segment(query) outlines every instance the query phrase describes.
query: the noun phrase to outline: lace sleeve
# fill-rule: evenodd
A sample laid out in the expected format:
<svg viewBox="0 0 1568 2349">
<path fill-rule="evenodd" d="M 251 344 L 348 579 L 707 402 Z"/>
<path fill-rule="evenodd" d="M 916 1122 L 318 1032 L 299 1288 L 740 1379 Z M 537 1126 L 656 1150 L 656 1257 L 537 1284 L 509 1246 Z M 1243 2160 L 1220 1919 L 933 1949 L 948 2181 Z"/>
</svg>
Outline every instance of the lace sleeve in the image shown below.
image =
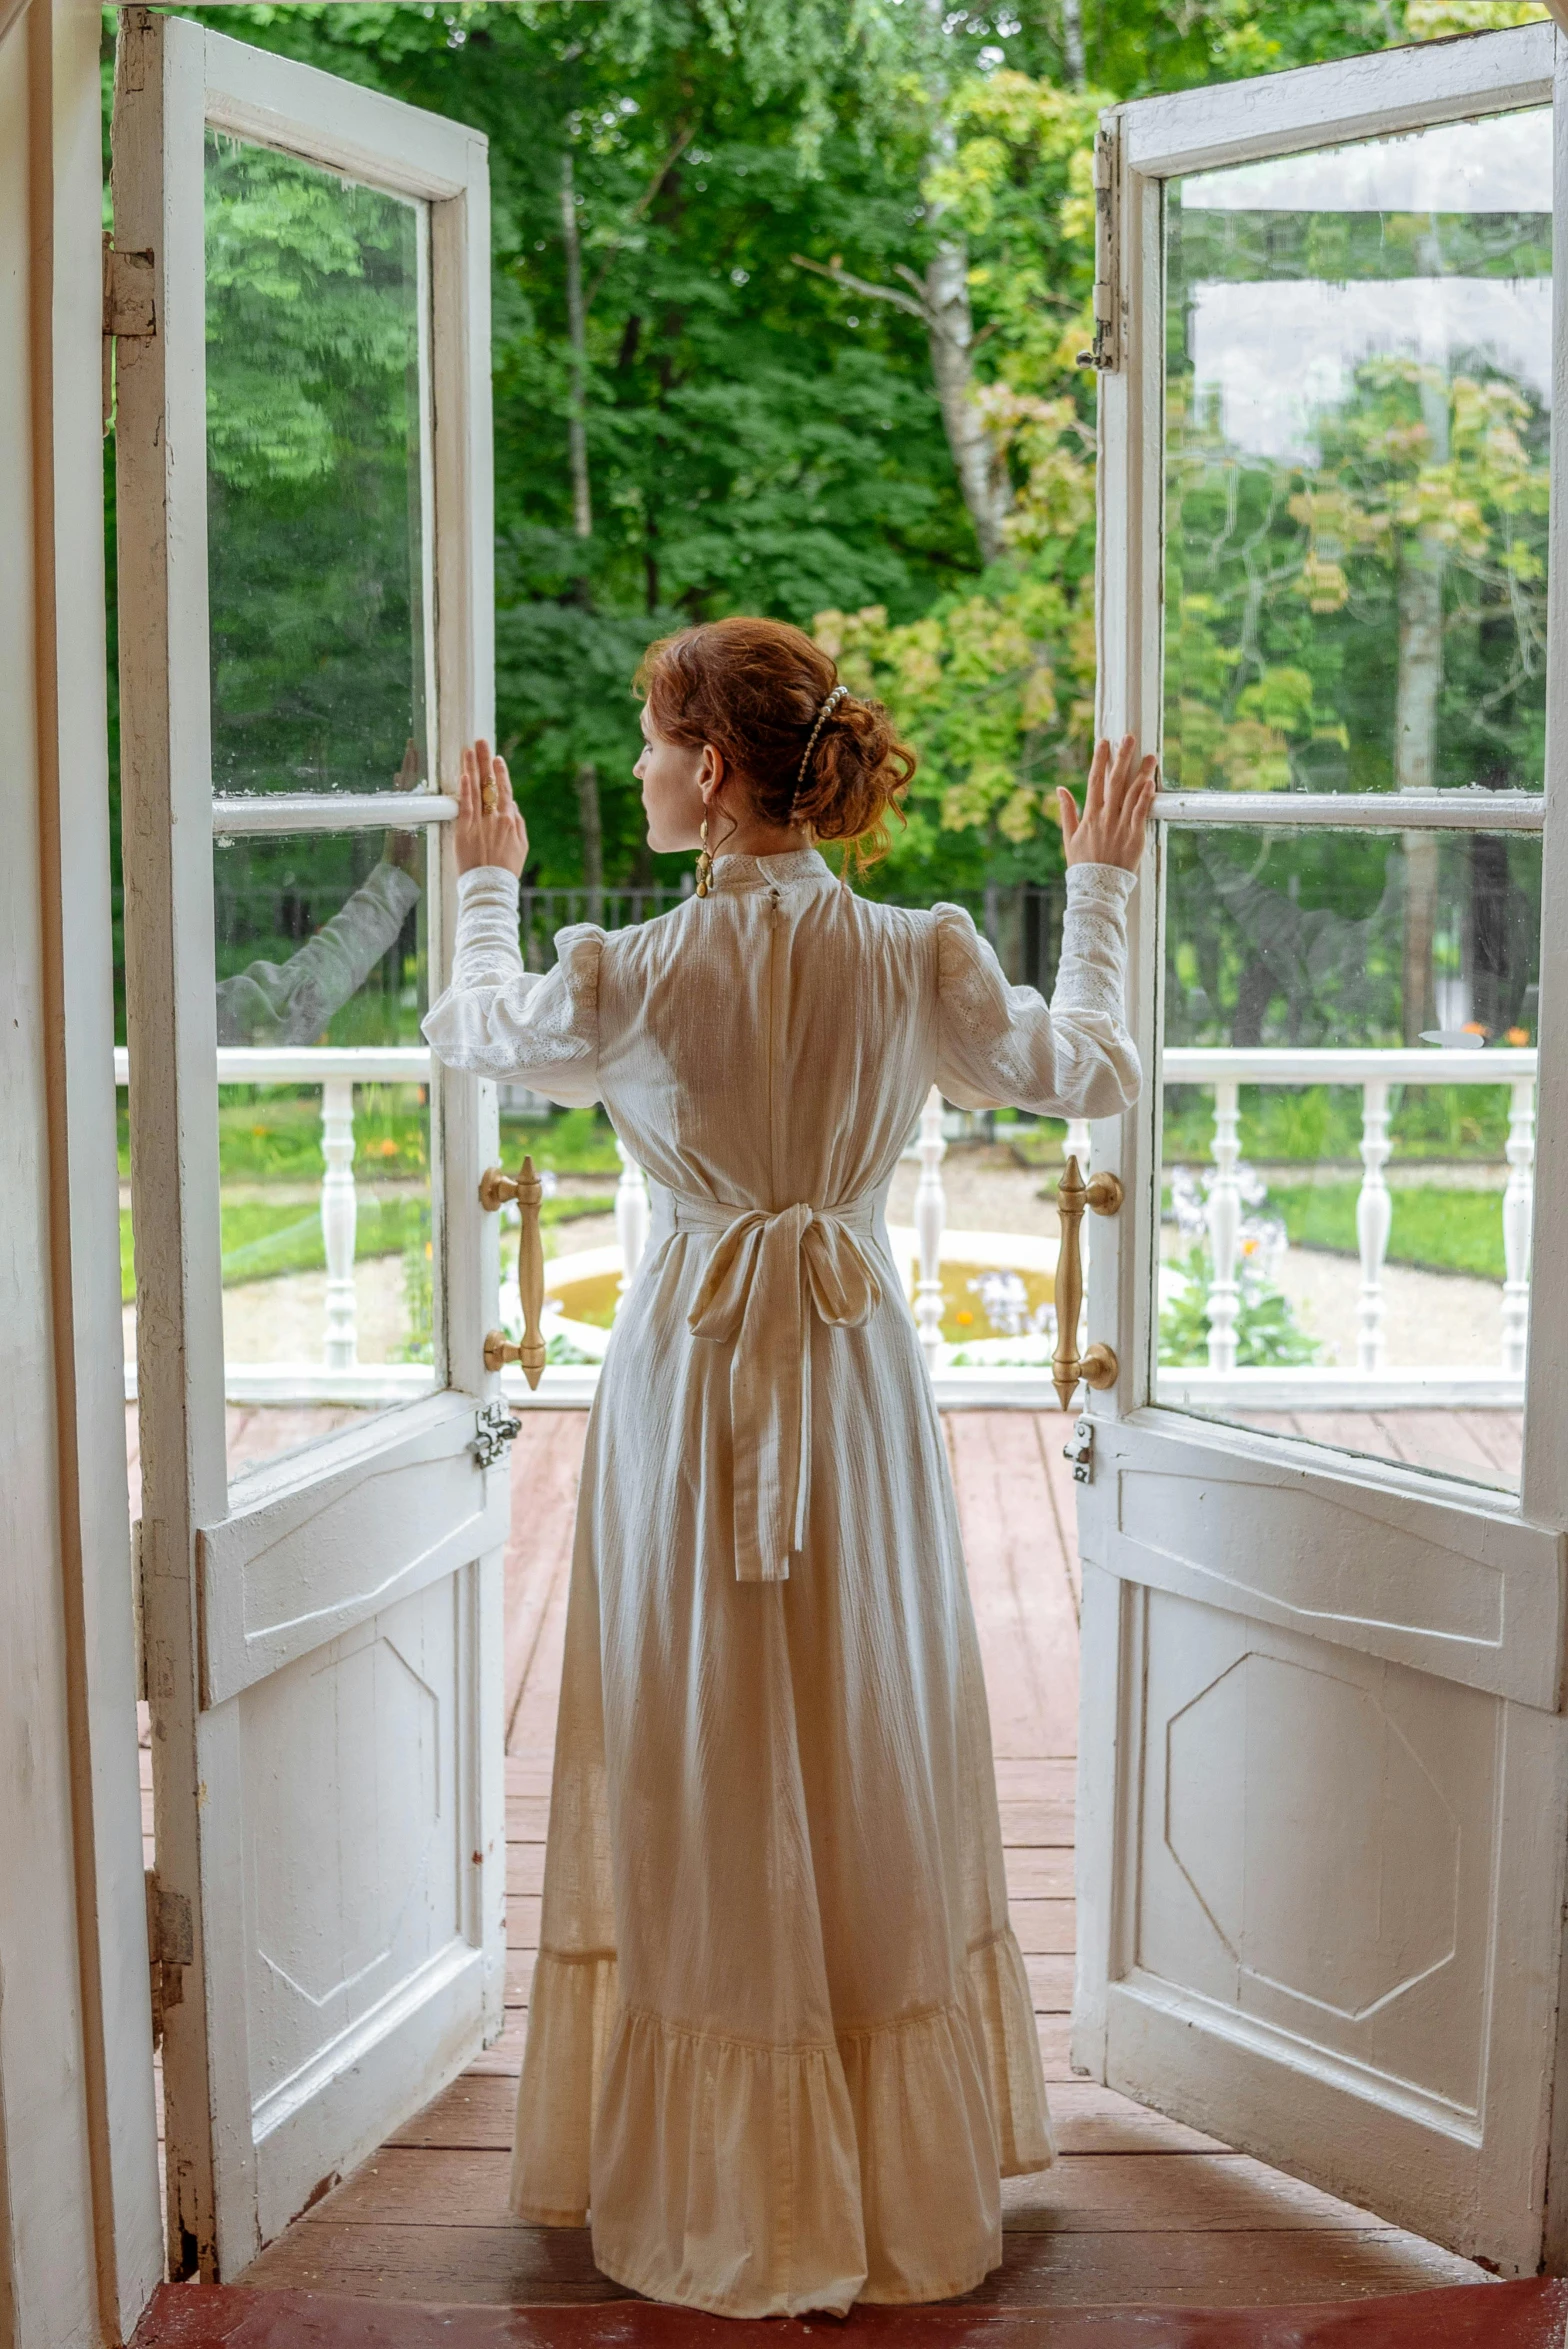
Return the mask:
<svg viewBox="0 0 1568 2349">
<path fill-rule="evenodd" d="M 427 1012 L 422 1030 L 443 1064 L 499 1080 L 519 1082 L 565 1106 L 587 1106 L 598 1099 L 598 979 L 603 930 L 578 924 L 557 934 L 557 968 L 542 976 L 525 970 L 518 944 L 518 882 L 502 868 L 480 867 L 460 877 L 458 929 L 451 984 Z"/>
<path fill-rule="evenodd" d="M 420 898 L 419 884 L 406 873 L 383 860 L 332 918 L 281 966 L 261 959 L 217 984 L 217 1034 L 219 1045 L 290 1045 L 315 1043 L 336 1012 L 361 988 L 374 965 L 396 941 L 409 911 Z"/>
<path fill-rule="evenodd" d="M 944 1097 L 965 1109 L 1012 1105 L 1034 1113 L 1074 1117 L 1115 1116 L 1135 1098 L 1141 1081 L 1137 1054 L 1122 1015 L 1126 960 L 1126 905 L 1135 877 L 1112 866 L 1076 865 L 1068 868 L 1062 955 L 1051 1005 L 1033 988 L 1009 985 L 993 951 L 965 910 L 945 904 L 936 908 L 940 1005 L 937 1083 Z"/>
</svg>

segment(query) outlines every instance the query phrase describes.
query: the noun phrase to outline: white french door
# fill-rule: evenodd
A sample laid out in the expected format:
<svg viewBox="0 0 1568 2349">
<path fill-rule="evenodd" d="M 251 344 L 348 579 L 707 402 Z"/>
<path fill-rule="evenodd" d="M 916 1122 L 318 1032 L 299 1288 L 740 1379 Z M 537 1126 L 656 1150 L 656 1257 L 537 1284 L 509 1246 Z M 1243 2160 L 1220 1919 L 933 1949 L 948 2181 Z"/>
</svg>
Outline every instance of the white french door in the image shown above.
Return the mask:
<svg viewBox="0 0 1568 2349">
<path fill-rule="evenodd" d="M 117 461 L 129 1069 L 143 1503 L 141 1565 L 154 1768 L 172 2272 L 230 2277 L 500 2029 L 505 1958 L 500 1564 L 509 1516 L 504 1444 L 477 1424 L 498 1281 L 495 1230 L 476 1194 L 494 1147 L 494 1092 L 429 1065 L 418 1018 L 447 969 L 454 903 L 449 794 L 463 741 L 492 726 L 487 160 L 481 135 L 178 20 L 129 11 L 121 22 L 113 144 L 116 279 L 118 336 Z M 325 1225 L 326 1287 L 307 1268 Z"/>
<path fill-rule="evenodd" d="M 1568 1257 L 1560 1167 L 1568 1134 L 1568 897 L 1564 410 L 1568 337 L 1550 256 L 1567 184 L 1562 36 L 1547 24 L 1131 104 L 1105 117 L 1100 144 L 1101 725 L 1162 748 L 1162 795 L 1136 909 L 1133 997 L 1148 1086 L 1135 1111 L 1094 1130 L 1094 1166 L 1123 1178 L 1121 1213 L 1094 1224 L 1090 1332 L 1119 1356 L 1115 1385 L 1093 1397 L 1079 1514 L 1085 1563 L 1075 2064 L 1122 2090 L 1505 2272 L 1563 2258 L 1563 2179 L 1554 2145 L 1568 1760 L 1562 1713 L 1564 1528 L 1568 1525 Z M 1543 1171 L 1529 1256 L 1531 1088 Z"/>
</svg>

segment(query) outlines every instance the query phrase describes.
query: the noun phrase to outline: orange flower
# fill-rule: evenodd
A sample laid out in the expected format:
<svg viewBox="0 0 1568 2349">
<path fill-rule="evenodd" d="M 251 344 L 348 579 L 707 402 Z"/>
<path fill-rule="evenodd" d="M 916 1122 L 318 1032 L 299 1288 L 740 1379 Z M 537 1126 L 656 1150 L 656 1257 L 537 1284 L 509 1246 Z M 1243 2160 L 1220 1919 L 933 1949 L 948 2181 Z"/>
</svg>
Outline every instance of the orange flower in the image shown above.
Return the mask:
<svg viewBox="0 0 1568 2349">
<path fill-rule="evenodd" d="M 1509 1045 L 1519 1047 L 1527 1046 L 1530 1042 L 1530 1035 L 1528 1029 L 1516 1026 L 1509 1028 L 1506 1032 L 1505 1040 Z"/>
</svg>

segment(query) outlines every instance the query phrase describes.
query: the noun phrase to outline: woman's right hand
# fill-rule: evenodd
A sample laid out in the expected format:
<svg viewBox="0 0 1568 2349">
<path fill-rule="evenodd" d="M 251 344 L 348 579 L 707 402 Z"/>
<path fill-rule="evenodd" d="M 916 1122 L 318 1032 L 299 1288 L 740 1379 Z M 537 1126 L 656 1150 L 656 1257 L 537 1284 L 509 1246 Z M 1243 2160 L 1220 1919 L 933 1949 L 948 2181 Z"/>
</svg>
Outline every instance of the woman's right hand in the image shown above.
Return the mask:
<svg viewBox="0 0 1568 2349">
<path fill-rule="evenodd" d="M 455 841 L 458 873 L 484 866 L 500 866 L 520 877 L 527 859 L 528 839 L 523 819 L 514 802 L 506 762 L 482 739 L 463 751 Z"/>
<path fill-rule="evenodd" d="M 1113 751 L 1108 738 L 1098 741 L 1089 769 L 1083 813 L 1080 817 L 1070 790 L 1058 789 L 1066 863 L 1102 863 L 1133 871 L 1141 861 L 1147 820 L 1157 787 L 1158 767 L 1153 753 L 1138 760 L 1136 738 L 1129 733 Z"/>
</svg>

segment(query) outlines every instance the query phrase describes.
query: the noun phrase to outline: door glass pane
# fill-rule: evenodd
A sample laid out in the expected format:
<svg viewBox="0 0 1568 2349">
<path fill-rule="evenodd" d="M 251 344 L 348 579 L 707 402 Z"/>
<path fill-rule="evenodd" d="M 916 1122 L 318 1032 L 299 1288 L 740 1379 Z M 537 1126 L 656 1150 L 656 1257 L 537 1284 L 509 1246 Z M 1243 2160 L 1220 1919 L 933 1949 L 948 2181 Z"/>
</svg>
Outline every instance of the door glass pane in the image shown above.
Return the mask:
<svg viewBox="0 0 1568 2349">
<path fill-rule="evenodd" d="M 427 775 L 426 461 L 422 352 L 422 208 L 302 161 L 208 131 L 205 174 L 208 521 L 213 783 L 217 794 L 383 790 Z"/>
<path fill-rule="evenodd" d="M 1551 109 L 1546 107 L 1189 177 L 1167 186 L 1167 489 L 1165 782 L 1172 788 L 1389 791 L 1454 787 L 1541 789 L 1544 728 L 1548 419 L 1551 391 Z"/>
<path fill-rule="evenodd" d="M 1235 1423 L 1285 1432 L 1510 1488 L 1518 1484 L 1529 1268 L 1541 875 L 1539 834 L 1226 828 L 1174 828 L 1166 835 L 1162 1187 L 1156 1399 Z"/>
<path fill-rule="evenodd" d="M 325 1435 L 359 1415 L 413 1398 L 434 1386 L 435 1280 L 428 1058 L 418 1027 L 427 1002 L 427 880 L 435 836 L 359 833 L 220 838 L 214 853 L 224 1330 L 230 1471 Z"/>
</svg>

